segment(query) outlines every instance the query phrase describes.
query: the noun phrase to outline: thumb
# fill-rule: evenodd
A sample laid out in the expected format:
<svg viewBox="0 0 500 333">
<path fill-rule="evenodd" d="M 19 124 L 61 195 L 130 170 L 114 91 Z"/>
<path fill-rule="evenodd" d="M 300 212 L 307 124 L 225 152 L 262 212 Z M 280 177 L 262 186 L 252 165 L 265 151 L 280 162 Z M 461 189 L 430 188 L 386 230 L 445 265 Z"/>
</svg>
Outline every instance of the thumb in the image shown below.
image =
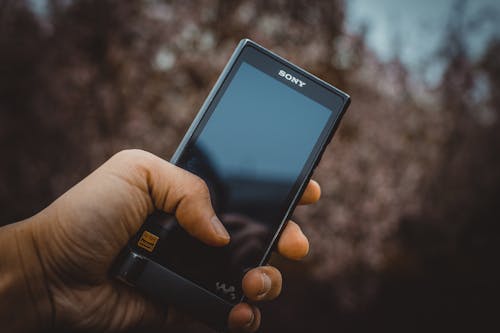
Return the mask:
<svg viewBox="0 0 500 333">
<path fill-rule="evenodd" d="M 229 242 L 229 234 L 215 213 L 211 203 L 209 190 L 206 184 L 201 178 L 166 161 L 150 153 L 139 150 L 124 151 L 137 167 L 139 172 L 146 182 L 147 190 L 156 208 L 175 215 L 179 223 L 189 234 L 207 244 L 214 246 L 223 246 Z"/>
</svg>

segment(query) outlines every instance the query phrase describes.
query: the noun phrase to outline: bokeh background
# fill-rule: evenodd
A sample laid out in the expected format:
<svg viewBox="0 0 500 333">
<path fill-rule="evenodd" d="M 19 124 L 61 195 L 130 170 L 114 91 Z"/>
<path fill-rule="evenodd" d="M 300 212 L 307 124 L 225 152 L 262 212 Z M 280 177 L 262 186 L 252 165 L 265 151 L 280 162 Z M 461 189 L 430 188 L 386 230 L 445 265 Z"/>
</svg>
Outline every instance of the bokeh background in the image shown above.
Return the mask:
<svg viewBox="0 0 500 333">
<path fill-rule="evenodd" d="M 284 292 L 278 300 L 263 306 L 264 317 L 261 332 L 376 332 L 499 331 L 500 275 L 500 6 L 497 1 L 427 0 L 416 1 L 322 0 L 310 1 L 248 0 L 159 1 L 77 0 L 0 0 L 0 224 L 6 224 L 26 218 L 40 210 L 116 152 L 124 148 L 141 148 L 169 158 L 239 40 L 248 36 L 352 95 L 353 102 L 314 176 L 323 186 L 323 200 L 313 207 L 297 209 L 295 218 L 311 239 L 311 254 L 302 263 L 293 263 L 276 257 L 271 260 L 284 271 Z M 206 332 L 205 327 L 186 327 L 178 332 Z"/>
</svg>

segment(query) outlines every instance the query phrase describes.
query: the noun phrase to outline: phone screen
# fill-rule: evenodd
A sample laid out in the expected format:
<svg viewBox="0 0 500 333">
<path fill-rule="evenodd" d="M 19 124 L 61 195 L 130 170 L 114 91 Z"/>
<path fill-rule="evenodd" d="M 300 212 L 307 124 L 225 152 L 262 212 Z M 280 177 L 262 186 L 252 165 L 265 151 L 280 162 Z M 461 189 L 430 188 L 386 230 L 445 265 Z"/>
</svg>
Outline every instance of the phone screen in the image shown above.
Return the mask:
<svg viewBox="0 0 500 333">
<path fill-rule="evenodd" d="M 332 114 L 332 110 L 292 88 L 289 83 L 259 69 L 247 62 L 243 61 L 238 63 L 231 76 L 227 78 L 223 89 L 213 101 L 205 118 L 197 128 L 177 161 L 177 165 L 201 177 L 208 184 L 214 209 L 231 236 L 230 244 L 220 248 L 209 247 L 188 235 L 177 223 L 165 223 L 167 236 L 163 238 L 158 259 L 162 264 L 188 279 L 231 302 L 237 302 L 241 297 L 241 280 L 246 270 L 258 266 L 280 225 L 297 189 L 297 183 Z"/>
</svg>

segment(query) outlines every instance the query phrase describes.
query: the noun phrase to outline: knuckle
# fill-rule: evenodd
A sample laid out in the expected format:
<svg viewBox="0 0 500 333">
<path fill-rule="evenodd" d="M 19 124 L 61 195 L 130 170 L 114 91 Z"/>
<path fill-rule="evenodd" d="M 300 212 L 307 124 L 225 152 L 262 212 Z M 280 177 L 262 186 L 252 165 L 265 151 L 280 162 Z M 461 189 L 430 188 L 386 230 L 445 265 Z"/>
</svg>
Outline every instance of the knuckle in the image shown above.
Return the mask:
<svg viewBox="0 0 500 333">
<path fill-rule="evenodd" d="M 120 151 L 114 155 L 109 161 L 113 168 L 121 171 L 121 173 L 125 172 L 129 177 L 135 175 L 140 175 L 144 179 L 148 179 L 149 176 L 156 168 L 157 163 L 155 161 L 156 156 L 150 153 L 143 150 L 137 149 L 126 149 Z"/>
<path fill-rule="evenodd" d="M 150 157 L 151 154 L 143 150 L 137 149 L 126 149 L 120 151 L 113 156 L 112 159 L 122 161 L 124 161 L 128 163 L 137 163 L 146 159 Z"/>
<path fill-rule="evenodd" d="M 153 160 L 154 155 L 146 151 L 139 149 L 126 149 L 120 151 L 113 156 L 111 160 L 115 161 L 118 163 L 122 163 L 131 167 L 146 168 L 150 165 Z"/>
<path fill-rule="evenodd" d="M 202 195 L 206 195 L 210 192 L 209 191 L 208 187 L 205 181 L 201 178 L 195 175 L 194 174 L 190 181 L 189 188 L 188 186 L 188 191 L 193 194 Z"/>
</svg>

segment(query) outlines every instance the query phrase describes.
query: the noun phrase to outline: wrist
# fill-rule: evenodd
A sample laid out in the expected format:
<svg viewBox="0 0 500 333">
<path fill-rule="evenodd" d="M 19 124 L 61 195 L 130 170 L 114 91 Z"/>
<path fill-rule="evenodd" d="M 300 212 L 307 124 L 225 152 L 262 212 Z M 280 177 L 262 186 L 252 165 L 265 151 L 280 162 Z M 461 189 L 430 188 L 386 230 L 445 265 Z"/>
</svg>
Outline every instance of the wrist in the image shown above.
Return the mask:
<svg viewBox="0 0 500 333">
<path fill-rule="evenodd" d="M 40 252 L 34 237 L 34 226 L 43 215 L 43 213 L 24 221 L 16 223 L 0 228 L 0 324 L 10 332 L 29 332 L 44 331 L 52 328 L 53 308 L 50 293 L 47 284 L 43 265 L 40 259 Z"/>
</svg>

